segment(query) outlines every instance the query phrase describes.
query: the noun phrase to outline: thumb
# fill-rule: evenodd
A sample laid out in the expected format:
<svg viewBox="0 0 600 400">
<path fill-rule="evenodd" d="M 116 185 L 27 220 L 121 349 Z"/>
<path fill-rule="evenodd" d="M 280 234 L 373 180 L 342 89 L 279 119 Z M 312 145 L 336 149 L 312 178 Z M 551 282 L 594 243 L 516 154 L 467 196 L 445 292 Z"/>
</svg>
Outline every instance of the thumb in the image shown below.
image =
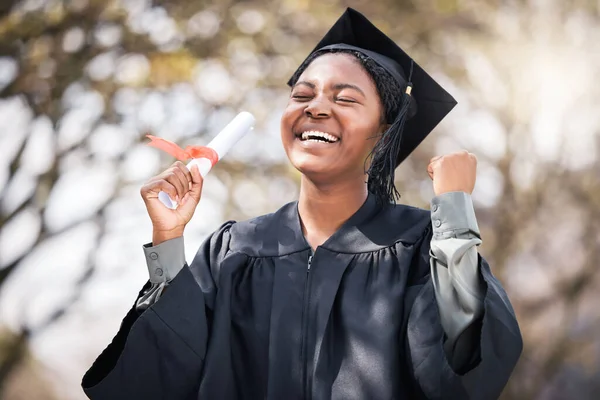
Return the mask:
<svg viewBox="0 0 600 400">
<path fill-rule="evenodd" d="M 192 199 L 193 199 L 197 202 L 199 202 L 201 195 L 203 184 L 203 179 L 200 173 L 198 166 L 195 164 L 191 167 L 192 183 L 191 189 L 188 193 Z"/>
<path fill-rule="evenodd" d="M 429 164 L 427 168 L 427 171 L 430 178 L 432 181 L 434 178 L 434 174 L 433 165 L 431 164 Z"/>
<path fill-rule="evenodd" d="M 430 161 L 427 168 L 427 171 L 431 179 L 433 180 L 434 178 L 435 169 L 436 169 L 439 163 L 439 160 L 443 157 L 441 156 L 435 156 L 437 157 L 433 157 Z"/>
<path fill-rule="evenodd" d="M 197 165 L 193 165 L 190 170 L 192 178 L 191 189 L 185 194 L 180 203 L 178 208 L 183 214 L 192 216 L 200 200 L 203 183 L 203 179 L 198 169 Z"/>
</svg>

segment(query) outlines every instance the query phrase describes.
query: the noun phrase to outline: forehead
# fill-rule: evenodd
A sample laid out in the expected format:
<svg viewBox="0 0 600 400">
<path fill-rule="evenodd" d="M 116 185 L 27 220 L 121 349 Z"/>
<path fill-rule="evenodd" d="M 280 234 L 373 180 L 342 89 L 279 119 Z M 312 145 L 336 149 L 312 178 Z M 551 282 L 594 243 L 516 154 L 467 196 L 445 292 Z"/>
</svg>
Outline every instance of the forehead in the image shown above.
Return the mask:
<svg viewBox="0 0 600 400">
<path fill-rule="evenodd" d="M 324 85 L 336 83 L 347 83 L 359 86 L 363 91 L 368 90 L 377 91 L 373 81 L 369 74 L 361 64 L 357 58 L 350 54 L 338 53 L 326 53 L 313 60 L 300 77 L 299 80 L 312 81 L 318 84 Z"/>
</svg>

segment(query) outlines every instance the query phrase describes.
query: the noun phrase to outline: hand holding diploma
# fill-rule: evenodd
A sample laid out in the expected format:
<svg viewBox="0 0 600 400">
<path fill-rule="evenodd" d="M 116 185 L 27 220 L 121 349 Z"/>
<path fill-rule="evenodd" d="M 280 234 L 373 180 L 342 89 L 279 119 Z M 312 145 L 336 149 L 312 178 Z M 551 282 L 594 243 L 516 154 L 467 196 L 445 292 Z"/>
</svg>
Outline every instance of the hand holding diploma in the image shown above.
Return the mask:
<svg viewBox="0 0 600 400">
<path fill-rule="evenodd" d="M 184 228 L 191 219 L 199 202 L 201 195 L 203 180 L 197 165 L 192 166 L 191 172 L 182 161 L 178 161 L 165 171 L 147 181 L 141 188 L 141 193 L 153 226 L 153 241 L 154 245 L 183 235 Z M 180 204 L 175 210 L 165 207 L 158 197 L 161 192 L 166 193 Z"/>
<path fill-rule="evenodd" d="M 180 160 L 175 163 L 168 169 L 162 173 L 148 180 L 141 189 L 141 193 L 153 225 L 153 241 L 154 245 L 176 237 L 182 236 L 185 226 L 191 219 L 200 200 L 203 182 L 203 178 L 212 168 L 253 126 L 255 120 L 251 113 L 241 112 L 206 146 L 189 146 L 184 149 L 168 141 L 148 135 L 151 140 L 151 145 L 167 152 Z M 194 158 L 186 166 L 182 161 Z"/>
</svg>

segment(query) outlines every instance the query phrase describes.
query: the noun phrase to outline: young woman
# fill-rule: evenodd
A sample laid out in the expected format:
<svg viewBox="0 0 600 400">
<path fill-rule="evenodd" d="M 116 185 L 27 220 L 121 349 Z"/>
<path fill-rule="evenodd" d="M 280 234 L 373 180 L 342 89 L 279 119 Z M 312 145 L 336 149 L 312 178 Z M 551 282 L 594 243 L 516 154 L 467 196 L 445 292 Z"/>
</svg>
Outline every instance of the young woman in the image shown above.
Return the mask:
<svg viewBox="0 0 600 400">
<path fill-rule="evenodd" d="M 154 227 L 152 243 L 144 247 L 151 276 L 111 343 L 83 378 L 83 388 L 91 399 L 493 399 L 499 396 L 520 354 L 522 345 L 518 324 L 505 292 L 475 248 L 481 241 L 470 196 L 475 184 L 476 160 L 468 151 L 434 158 L 428 168 L 436 194 L 430 211 L 394 204 L 394 169 L 454 106 L 454 100 L 388 38 L 359 13 L 349 8 L 292 77 L 290 99 L 281 121 L 281 138 L 290 161 L 302 174 L 299 200 L 269 215 L 243 222 L 227 222 L 207 239 L 189 267 L 184 258 L 182 234 L 200 199 L 202 180 L 196 167 L 189 171 L 179 162 L 145 184 L 141 192 Z M 165 208 L 157 199 L 160 190 L 181 201 L 176 211 Z"/>
</svg>

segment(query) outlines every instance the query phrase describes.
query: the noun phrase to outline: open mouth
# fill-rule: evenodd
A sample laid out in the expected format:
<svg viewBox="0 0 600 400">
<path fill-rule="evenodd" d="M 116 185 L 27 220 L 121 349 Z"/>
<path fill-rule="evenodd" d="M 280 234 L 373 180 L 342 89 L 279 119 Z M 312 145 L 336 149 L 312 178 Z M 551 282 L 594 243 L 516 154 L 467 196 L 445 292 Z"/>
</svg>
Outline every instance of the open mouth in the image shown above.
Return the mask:
<svg viewBox="0 0 600 400">
<path fill-rule="evenodd" d="M 324 132 L 316 131 L 307 131 L 297 136 L 302 140 L 300 141 L 311 141 L 325 143 L 334 143 L 339 141 L 339 138 L 333 135 Z"/>
</svg>

